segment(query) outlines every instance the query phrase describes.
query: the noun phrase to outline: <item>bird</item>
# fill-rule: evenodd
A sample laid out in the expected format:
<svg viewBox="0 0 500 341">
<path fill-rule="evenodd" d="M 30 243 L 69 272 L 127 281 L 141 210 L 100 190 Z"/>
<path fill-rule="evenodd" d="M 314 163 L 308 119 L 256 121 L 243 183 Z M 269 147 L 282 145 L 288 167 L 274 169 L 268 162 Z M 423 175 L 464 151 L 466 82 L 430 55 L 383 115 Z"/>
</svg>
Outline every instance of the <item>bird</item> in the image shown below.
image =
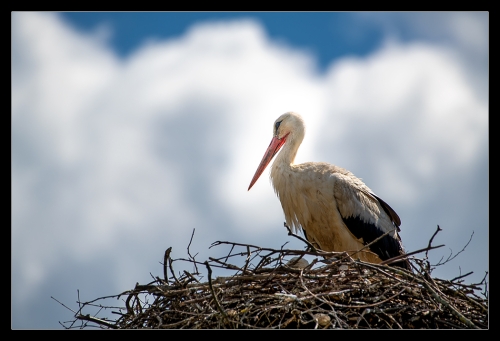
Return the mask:
<svg viewBox="0 0 500 341">
<path fill-rule="evenodd" d="M 281 203 L 285 218 L 285 224 L 295 232 L 302 230 L 307 241 L 316 248 L 324 251 L 347 252 L 354 259 L 377 264 L 397 256 L 404 256 L 405 252 L 399 235 L 401 222 L 400 218 L 394 210 L 368 187 L 362 180 L 346 169 L 324 162 L 309 162 L 298 164 L 294 163 L 297 152 L 305 136 L 305 126 L 303 118 L 296 112 L 287 112 L 276 119 L 273 125 L 273 137 L 248 187 L 249 191 L 275 156 L 270 172 L 271 183 Z M 390 265 L 410 270 L 409 260 L 405 259 Z"/>
</svg>

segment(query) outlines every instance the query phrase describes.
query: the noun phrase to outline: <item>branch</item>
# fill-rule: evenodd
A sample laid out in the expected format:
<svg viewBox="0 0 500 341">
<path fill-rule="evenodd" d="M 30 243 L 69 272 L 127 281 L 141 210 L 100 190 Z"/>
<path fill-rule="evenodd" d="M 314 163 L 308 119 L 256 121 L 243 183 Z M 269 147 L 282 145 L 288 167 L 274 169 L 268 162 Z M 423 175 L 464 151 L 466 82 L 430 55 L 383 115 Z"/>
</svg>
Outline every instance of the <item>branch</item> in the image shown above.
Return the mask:
<svg viewBox="0 0 500 341">
<path fill-rule="evenodd" d="M 212 276 L 212 271 L 208 261 L 205 261 L 205 263 L 208 273 L 209 287 L 217 308 L 224 318 L 225 322 L 227 323 L 231 325 L 231 324 L 227 315 L 225 311 L 220 304 L 218 299 L 213 288 L 211 274 Z"/>
<path fill-rule="evenodd" d="M 168 284 L 168 267 L 170 256 L 170 252 L 171 254 L 172 247 L 170 247 L 165 251 L 164 255 L 163 270 L 164 274 L 164 278 L 167 282 Z"/>
<path fill-rule="evenodd" d="M 431 287 L 428 283 L 427 281 L 422 281 L 424 285 L 429 291 L 434 298 L 440 303 L 444 305 L 450 309 L 453 315 L 454 315 L 463 323 L 468 327 L 470 328 L 477 329 L 481 329 L 478 327 L 468 319 L 459 312 L 451 304 L 439 296 Z"/>
<path fill-rule="evenodd" d="M 457 257 L 458 255 L 464 251 L 471 241 L 473 237 L 474 231 L 473 231 L 469 239 L 469 240 L 463 248 L 457 253 L 456 253 L 452 258 L 450 253 L 450 256 L 443 262 L 438 262 L 435 266 L 441 265 L 445 264 L 450 261 Z"/>
<path fill-rule="evenodd" d="M 194 236 L 195 230 L 195 228 L 193 228 L 193 231 L 187 248 L 187 252 L 190 258 L 194 261 L 197 254 L 193 257 L 190 253 L 190 246 L 192 242 Z M 195 261 L 194 264 L 197 273 L 199 272 Z"/>
<path fill-rule="evenodd" d="M 292 232 L 290 227 L 288 226 L 286 222 L 284 222 L 284 226 L 286 227 L 288 231 L 288 235 L 291 236 L 292 236 L 304 242 L 312 251 L 316 252 L 317 250 L 308 240 L 303 238 L 296 234 Z"/>
<path fill-rule="evenodd" d="M 430 249 L 433 240 L 436 235 L 441 231 L 443 230 L 438 226 L 440 225 L 437 225 L 437 229 L 436 230 L 429 241 L 428 246 Z M 425 257 L 428 258 L 428 253 L 427 251 Z"/>
<path fill-rule="evenodd" d="M 102 325 L 112 329 L 117 329 L 119 328 L 115 325 L 108 322 L 95 317 L 88 315 L 90 314 L 85 315 L 81 315 L 81 314 L 75 317 L 78 319 L 83 320 L 84 320 L 96 323 L 100 325 Z"/>
<path fill-rule="evenodd" d="M 386 260 L 381 262 L 380 264 L 382 265 L 387 264 L 387 265 L 408 257 L 412 255 L 417 254 L 421 252 L 427 251 L 428 252 L 429 250 L 439 248 L 445 246 L 443 243 L 442 245 L 431 247 L 433 246 L 428 246 L 428 247 L 400 255 L 397 256 Z"/>
</svg>

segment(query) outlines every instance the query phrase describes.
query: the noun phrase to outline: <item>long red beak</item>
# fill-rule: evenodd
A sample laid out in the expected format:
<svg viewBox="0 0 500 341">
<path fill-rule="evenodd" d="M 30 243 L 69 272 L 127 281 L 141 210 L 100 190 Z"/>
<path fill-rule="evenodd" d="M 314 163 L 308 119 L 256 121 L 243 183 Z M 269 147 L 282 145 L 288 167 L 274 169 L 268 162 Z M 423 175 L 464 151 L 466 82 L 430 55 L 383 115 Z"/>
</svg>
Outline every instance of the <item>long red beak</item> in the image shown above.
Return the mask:
<svg viewBox="0 0 500 341">
<path fill-rule="evenodd" d="M 286 141 L 288 134 L 280 139 L 275 136 L 272 138 L 271 142 L 264 155 L 260 163 L 250 184 L 248 190 L 253 186 L 275 155 L 280 149 Z"/>
</svg>

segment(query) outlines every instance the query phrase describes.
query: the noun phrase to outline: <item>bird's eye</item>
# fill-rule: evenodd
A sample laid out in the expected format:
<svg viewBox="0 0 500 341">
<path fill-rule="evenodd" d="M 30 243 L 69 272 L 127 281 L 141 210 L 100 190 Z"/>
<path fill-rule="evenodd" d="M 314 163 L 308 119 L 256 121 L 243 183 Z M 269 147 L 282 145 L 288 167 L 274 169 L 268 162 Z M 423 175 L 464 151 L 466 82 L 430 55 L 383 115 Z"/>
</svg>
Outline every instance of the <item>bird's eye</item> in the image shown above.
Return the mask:
<svg viewBox="0 0 500 341">
<path fill-rule="evenodd" d="M 282 121 L 278 121 L 280 122 L 276 122 L 275 125 L 275 133 L 279 132 L 278 131 L 278 129 Z"/>
</svg>

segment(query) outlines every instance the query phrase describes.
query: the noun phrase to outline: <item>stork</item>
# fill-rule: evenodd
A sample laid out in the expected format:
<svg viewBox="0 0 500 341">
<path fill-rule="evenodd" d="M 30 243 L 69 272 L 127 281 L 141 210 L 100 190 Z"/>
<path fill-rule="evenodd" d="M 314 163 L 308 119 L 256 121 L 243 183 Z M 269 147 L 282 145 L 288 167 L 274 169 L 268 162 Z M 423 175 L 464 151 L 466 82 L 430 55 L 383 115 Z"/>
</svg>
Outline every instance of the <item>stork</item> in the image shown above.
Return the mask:
<svg viewBox="0 0 500 341">
<path fill-rule="evenodd" d="M 325 251 L 348 252 L 353 258 L 368 262 L 377 263 L 404 254 L 401 240 L 399 235 L 401 220 L 394 210 L 350 171 L 334 165 L 322 162 L 310 162 L 299 164 L 294 163 L 296 154 L 305 134 L 305 125 L 301 116 L 293 112 L 287 112 L 279 117 L 273 124 L 273 138 L 262 159 L 248 188 L 250 190 L 275 155 L 279 152 L 271 167 L 270 176 L 275 191 L 281 202 L 287 224 L 296 233 L 301 227 L 306 239 L 315 247 Z M 407 269 L 411 269 L 407 260 L 392 264 Z M 386 233 L 386 235 L 367 247 L 366 246 Z"/>
</svg>

